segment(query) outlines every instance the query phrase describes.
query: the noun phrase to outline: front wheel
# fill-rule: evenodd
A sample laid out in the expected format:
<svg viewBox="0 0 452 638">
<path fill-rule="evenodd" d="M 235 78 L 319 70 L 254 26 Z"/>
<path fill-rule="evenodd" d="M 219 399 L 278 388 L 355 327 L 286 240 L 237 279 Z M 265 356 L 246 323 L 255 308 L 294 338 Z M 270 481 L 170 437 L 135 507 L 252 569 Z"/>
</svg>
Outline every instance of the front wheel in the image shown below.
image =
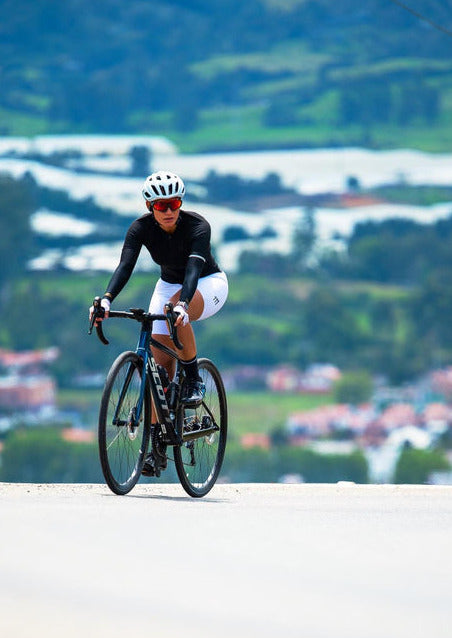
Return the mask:
<svg viewBox="0 0 452 638">
<path fill-rule="evenodd" d="M 124 495 L 134 487 L 140 476 L 150 437 L 151 406 L 150 395 L 146 387 L 144 394 L 144 400 L 140 410 L 140 402 L 143 368 L 143 361 L 135 352 L 129 351 L 121 354 L 114 362 L 108 374 L 102 397 L 99 416 L 98 439 L 100 459 L 103 473 L 107 484 L 115 494 Z"/>
<path fill-rule="evenodd" d="M 183 444 L 174 448 L 174 457 L 177 473 L 182 486 L 189 495 L 195 497 L 201 497 L 207 494 L 215 483 L 221 468 L 225 451 L 227 435 L 227 407 L 226 394 L 220 373 L 214 364 L 208 359 L 202 358 L 198 362 L 200 375 L 206 387 L 206 394 L 200 406 L 196 408 L 186 408 L 181 406 L 178 413 L 178 426 L 184 440 Z"/>
</svg>

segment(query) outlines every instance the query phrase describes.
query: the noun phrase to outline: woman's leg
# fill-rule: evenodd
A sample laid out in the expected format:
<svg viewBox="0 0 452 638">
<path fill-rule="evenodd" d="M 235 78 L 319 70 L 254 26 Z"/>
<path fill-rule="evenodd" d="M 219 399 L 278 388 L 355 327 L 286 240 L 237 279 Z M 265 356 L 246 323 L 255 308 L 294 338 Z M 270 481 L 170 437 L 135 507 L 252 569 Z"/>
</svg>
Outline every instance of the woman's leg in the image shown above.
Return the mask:
<svg viewBox="0 0 452 638">
<path fill-rule="evenodd" d="M 191 323 L 178 327 L 178 336 L 184 348 L 179 353 L 183 361 L 188 361 L 194 358 L 197 353 L 195 335 Z M 204 309 L 204 301 L 201 294 L 197 289 L 189 305 L 188 313 L 191 321 L 196 321 L 201 315 Z M 152 349 L 155 360 L 158 364 L 162 365 L 167 369 L 170 379 L 173 378 L 175 371 L 175 359 L 161 351 L 155 348 Z M 153 338 L 168 347 L 174 349 L 174 345 L 169 335 L 157 334 L 153 334 Z M 169 300 L 174 304 L 179 300 L 179 292 Z"/>
<path fill-rule="evenodd" d="M 191 371 L 194 380 L 198 381 L 197 362 L 197 352 L 195 336 L 190 323 L 185 326 L 178 327 L 178 337 L 184 348 L 179 352 L 182 362 L 188 363 L 186 370 L 190 375 Z M 175 359 L 161 351 L 157 348 L 153 347 L 152 352 L 157 364 L 162 365 L 167 371 L 170 379 L 174 378 L 175 370 Z M 188 311 L 191 322 L 199 319 L 204 309 L 204 300 L 198 289 L 194 295 L 190 303 Z M 174 349 L 174 344 L 169 335 L 158 334 L 154 334 L 153 338 L 169 348 Z M 174 305 L 179 299 L 180 293 L 176 293 L 170 300 Z M 156 423 L 156 415 L 153 405 L 152 410 L 152 422 Z"/>
<path fill-rule="evenodd" d="M 187 382 L 185 388 L 185 392 L 181 399 L 185 404 L 199 404 L 203 397 L 205 392 L 205 388 L 199 375 L 197 356 L 197 351 L 195 335 L 191 323 L 186 324 L 188 325 L 178 327 L 178 336 L 183 346 L 180 356 Z M 188 311 L 190 322 L 198 320 L 202 315 L 204 308 L 204 300 L 199 290 L 197 290 L 189 304 Z M 179 292 L 170 299 L 174 304 L 179 300 Z"/>
<path fill-rule="evenodd" d="M 194 332 L 191 323 L 186 324 L 188 325 L 178 327 L 178 335 L 183 347 L 181 354 L 182 360 L 187 361 L 196 357 L 196 342 Z M 189 317 L 191 322 L 198 320 L 202 314 L 204 309 L 204 300 L 199 290 L 196 290 L 194 295 L 189 305 L 188 310 Z M 175 304 L 179 301 L 180 293 L 178 293 L 171 298 L 171 302 Z"/>
</svg>

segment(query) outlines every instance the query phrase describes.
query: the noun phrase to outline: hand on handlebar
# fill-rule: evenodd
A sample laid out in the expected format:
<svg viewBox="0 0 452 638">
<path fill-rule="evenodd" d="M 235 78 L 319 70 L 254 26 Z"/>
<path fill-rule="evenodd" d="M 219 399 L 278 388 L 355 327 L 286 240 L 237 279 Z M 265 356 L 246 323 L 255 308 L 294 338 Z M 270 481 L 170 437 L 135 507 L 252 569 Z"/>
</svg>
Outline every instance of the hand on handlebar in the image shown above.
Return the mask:
<svg viewBox="0 0 452 638">
<path fill-rule="evenodd" d="M 176 328 L 180 326 L 184 326 L 188 324 L 189 322 L 189 316 L 187 311 L 185 307 L 181 304 L 177 303 L 174 307 L 173 309 L 174 313 L 178 315 L 174 324 Z"/>
<path fill-rule="evenodd" d="M 94 324 L 96 326 L 106 318 L 108 318 L 111 304 L 110 300 L 106 298 L 102 298 L 99 302 L 97 297 L 95 301 L 89 310 L 89 319 L 92 323 L 94 314 L 96 314 Z"/>
</svg>

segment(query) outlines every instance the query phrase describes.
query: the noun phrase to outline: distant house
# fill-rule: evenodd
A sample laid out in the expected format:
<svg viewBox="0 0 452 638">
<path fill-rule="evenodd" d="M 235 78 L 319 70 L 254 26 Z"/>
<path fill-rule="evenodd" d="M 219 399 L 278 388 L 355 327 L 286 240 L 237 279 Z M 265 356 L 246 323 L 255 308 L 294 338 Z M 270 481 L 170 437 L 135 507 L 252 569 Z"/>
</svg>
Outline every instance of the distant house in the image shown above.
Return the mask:
<svg viewBox="0 0 452 638">
<path fill-rule="evenodd" d="M 45 375 L 20 377 L 15 375 L 11 375 L 4 377 L 0 377 L 0 408 L 10 411 L 15 411 L 35 409 L 45 407 L 54 407 L 56 402 L 56 387 L 53 379 Z"/>
<path fill-rule="evenodd" d="M 63 440 L 73 443 L 93 443 L 95 440 L 95 434 L 93 431 L 80 428 L 65 428 L 62 432 L 62 436 Z"/>
<path fill-rule="evenodd" d="M 241 436 L 241 446 L 244 448 L 259 448 L 267 450 L 270 449 L 271 445 L 270 437 L 264 433 L 249 433 Z"/>
<path fill-rule="evenodd" d="M 443 396 L 447 399 L 452 399 L 452 366 L 446 367 L 448 368 L 433 371 L 430 378 L 431 386 L 433 391 Z"/>
<path fill-rule="evenodd" d="M 44 365 L 54 361 L 59 355 L 58 348 L 48 348 L 43 350 L 16 352 L 0 348 L 0 366 L 5 369 L 5 374 L 0 377 L 0 408 L 8 412 L 15 411 L 33 410 L 56 406 L 56 386 L 54 380 L 44 372 Z"/>
<path fill-rule="evenodd" d="M 452 406 L 440 403 L 428 403 L 422 411 L 417 411 L 411 403 L 393 403 L 382 411 L 372 404 L 365 404 L 358 406 L 351 406 L 344 404 L 326 405 L 310 410 L 291 413 L 288 417 L 285 425 L 289 440 L 292 445 L 304 445 L 320 439 L 340 439 L 354 440 L 361 448 L 377 448 L 385 444 L 388 439 L 394 441 L 412 436 L 415 447 L 421 447 L 419 441 L 431 443 L 444 434 L 452 431 Z"/>
<path fill-rule="evenodd" d="M 346 434 L 349 439 L 360 439 L 375 419 L 375 413 L 371 405 L 366 404 L 356 407 L 343 404 L 335 404 L 318 407 L 314 409 L 290 414 L 286 423 L 286 427 L 291 443 L 295 445 L 303 444 L 308 440 L 315 440 L 319 438 L 327 438 L 339 433 Z"/>
<path fill-rule="evenodd" d="M 297 412 L 290 414 L 287 420 L 286 425 L 290 441 L 293 445 L 304 444 L 307 440 L 327 437 L 331 434 L 334 424 L 342 422 L 349 409 L 347 405 L 338 404 L 323 406 L 310 410 Z"/>
<path fill-rule="evenodd" d="M 349 193 L 340 194 L 339 198 L 338 205 L 345 208 L 351 208 L 367 206 L 372 206 L 383 203 L 383 199 L 363 194 L 349 192 Z"/>
<path fill-rule="evenodd" d="M 295 392 L 309 394 L 325 394 L 331 392 L 333 385 L 341 377 L 341 372 L 337 367 L 330 364 L 313 364 L 304 371 L 301 371 L 292 366 L 286 365 L 276 367 L 267 374 L 267 387 L 274 392 Z"/>
<path fill-rule="evenodd" d="M 297 390 L 300 380 L 300 373 L 296 368 L 289 366 L 280 366 L 269 372 L 267 376 L 267 386 L 274 392 L 293 392 Z"/>
<path fill-rule="evenodd" d="M 423 423 L 426 425 L 432 422 L 437 422 L 439 421 L 447 423 L 452 423 L 452 407 L 446 404 L 438 402 L 434 402 L 426 405 L 421 415 Z"/>
<path fill-rule="evenodd" d="M 407 403 L 395 403 L 384 410 L 378 417 L 377 422 L 382 428 L 384 430 L 389 433 L 392 430 L 396 428 L 408 426 L 415 426 L 418 421 L 418 417 L 413 406 Z"/>
<path fill-rule="evenodd" d="M 301 377 L 298 391 L 304 393 L 314 393 L 319 394 L 331 392 L 334 384 L 341 376 L 340 370 L 335 366 L 331 364 L 323 364 L 317 363 L 308 367 Z"/>
<path fill-rule="evenodd" d="M 9 369 L 21 369 L 33 367 L 42 367 L 43 364 L 51 363 L 57 359 L 59 355 L 59 349 L 54 347 L 44 349 L 18 352 L 0 348 L 0 365 Z"/>
<path fill-rule="evenodd" d="M 255 365 L 243 365 L 223 371 L 222 375 L 225 386 L 228 391 L 261 390 L 266 389 L 266 378 L 268 371 L 267 367 Z"/>
</svg>

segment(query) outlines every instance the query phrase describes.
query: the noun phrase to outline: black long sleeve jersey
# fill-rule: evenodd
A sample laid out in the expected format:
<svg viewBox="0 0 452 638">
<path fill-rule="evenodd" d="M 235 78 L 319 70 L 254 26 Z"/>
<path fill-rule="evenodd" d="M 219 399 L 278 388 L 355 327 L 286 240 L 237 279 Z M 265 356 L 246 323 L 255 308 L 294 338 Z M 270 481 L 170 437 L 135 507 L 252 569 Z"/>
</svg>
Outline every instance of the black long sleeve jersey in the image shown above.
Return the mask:
<svg viewBox="0 0 452 638">
<path fill-rule="evenodd" d="M 142 246 L 146 247 L 152 258 L 161 268 L 161 277 L 165 282 L 182 284 L 180 299 L 189 303 L 196 291 L 198 279 L 221 271 L 211 253 L 210 241 L 211 233 L 210 226 L 206 219 L 194 212 L 184 211 L 181 208 L 175 232 L 171 234 L 163 231 L 155 219 L 153 213 L 146 214 L 134 221 L 131 225 L 126 235 L 119 264 L 112 276 L 106 291 L 112 300 L 119 294 L 131 276 L 141 250 Z"/>
</svg>

